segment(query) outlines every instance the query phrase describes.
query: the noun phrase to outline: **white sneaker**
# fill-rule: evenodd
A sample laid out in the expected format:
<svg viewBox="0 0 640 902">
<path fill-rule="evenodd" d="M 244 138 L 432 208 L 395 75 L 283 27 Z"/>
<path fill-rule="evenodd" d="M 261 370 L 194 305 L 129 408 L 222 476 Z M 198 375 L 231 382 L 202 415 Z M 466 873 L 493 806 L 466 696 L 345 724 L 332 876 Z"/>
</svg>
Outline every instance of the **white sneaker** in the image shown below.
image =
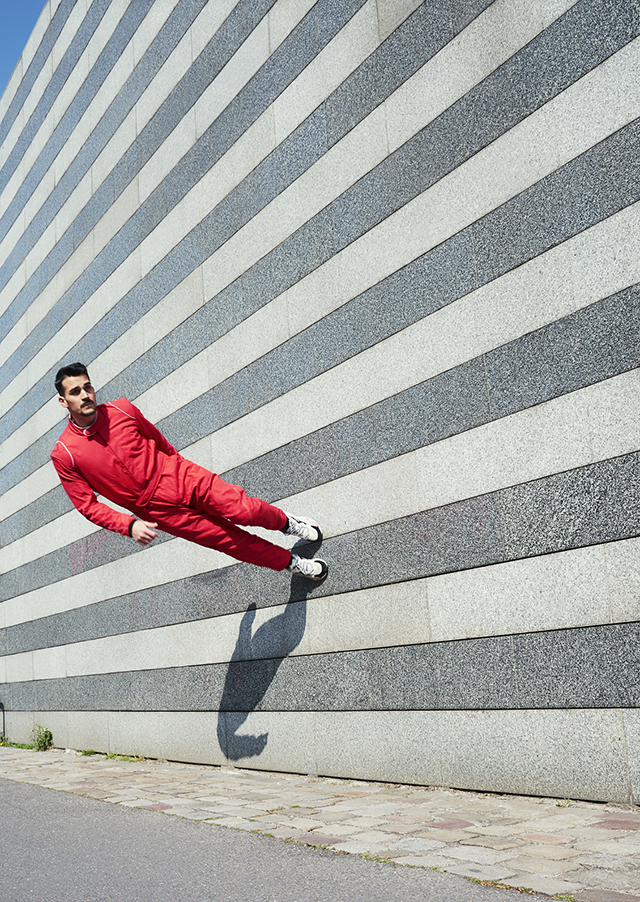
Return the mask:
<svg viewBox="0 0 640 902">
<path fill-rule="evenodd" d="M 315 581 L 321 581 L 325 579 L 328 574 L 328 566 L 325 561 L 318 559 L 312 559 L 302 558 L 292 553 L 292 558 L 290 563 L 287 568 L 292 574 L 299 575 Z"/>
<path fill-rule="evenodd" d="M 297 536 L 297 537 L 309 542 L 317 542 L 322 541 L 323 535 L 318 523 L 310 518 L 306 517 L 297 517 L 284 511 L 288 519 L 288 524 L 281 530 L 284 534 Z"/>
</svg>

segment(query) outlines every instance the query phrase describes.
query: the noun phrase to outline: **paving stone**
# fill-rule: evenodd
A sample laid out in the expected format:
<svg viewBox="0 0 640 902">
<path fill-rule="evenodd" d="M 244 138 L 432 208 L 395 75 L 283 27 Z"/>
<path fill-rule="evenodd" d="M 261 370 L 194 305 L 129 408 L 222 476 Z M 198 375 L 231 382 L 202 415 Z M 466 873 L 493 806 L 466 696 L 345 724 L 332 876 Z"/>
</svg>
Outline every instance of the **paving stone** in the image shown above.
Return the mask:
<svg viewBox="0 0 640 902">
<path fill-rule="evenodd" d="M 588 890 L 575 894 L 575 899 L 579 902 L 640 902 L 640 896 L 625 894 L 607 890 Z"/>
<path fill-rule="evenodd" d="M 564 860 L 572 858 L 581 854 L 576 850 L 563 846 L 541 845 L 534 845 L 522 846 L 520 851 L 523 856 L 539 858 L 550 860 Z"/>
<path fill-rule="evenodd" d="M 365 843 L 375 843 L 387 842 L 392 843 L 397 838 L 391 834 L 380 831 L 366 831 L 364 832 L 358 833 L 356 837 L 357 841 Z"/>
<path fill-rule="evenodd" d="M 405 814 L 389 816 L 389 821 L 405 825 L 426 824 L 432 822 L 433 818 L 427 815 L 415 814 L 409 815 Z"/>
<path fill-rule="evenodd" d="M 552 878 L 526 874 L 516 874 L 514 877 L 506 878 L 501 881 L 506 885 L 515 888 L 527 888 L 539 893 L 543 893 L 547 895 L 572 895 L 577 891 L 583 889 L 583 885 L 578 883 L 558 880 Z"/>
<path fill-rule="evenodd" d="M 451 845 L 446 847 L 446 853 L 443 848 L 443 853 L 452 858 L 468 862 L 473 862 L 477 864 L 492 865 L 505 860 L 514 854 L 510 851 L 499 852 L 479 847 Z"/>
<path fill-rule="evenodd" d="M 330 835 L 319 833 L 306 833 L 299 835 L 296 839 L 296 841 L 309 845 L 332 845 L 341 841 L 341 837 L 334 835 Z"/>
<path fill-rule="evenodd" d="M 245 820 L 241 818 L 208 818 L 214 823 L 220 826 L 233 827 L 238 827 L 236 826 L 251 824 L 252 829 L 256 829 L 256 824 L 252 822 Z"/>
<path fill-rule="evenodd" d="M 617 891 L 638 892 L 639 883 L 637 867 L 629 874 L 620 863 L 615 869 L 607 870 L 595 868 L 583 867 L 573 870 L 564 877 L 568 880 L 580 880 L 583 889 L 604 889 Z"/>
<path fill-rule="evenodd" d="M 464 831 L 454 831 L 435 829 L 430 829 L 427 831 L 421 831 L 418 835 L 424 836 L 447 843 L 451 842 L 451 843 L 469 839 L 470 837 L 473 838 L 474 834 Z"/>
<path fill-rule="evenodd" d="M 331 830 L 331 834 L 338 837 L 350 836 L 359 832 L 358 828 L 346 825 L 338 824 L 340 825 L 332 825 Z M 326 828 L 326 825 L 322 825 L 322 826 Z"/>
<path fill-rule="evenodd" d="M 447 870 L 449 866 L 455 866 L 456 862 L 451 859 L 446 858 L 437 854 L 431 855 L 403 855 L 399 857 L 392 857 L 391 860 L 398 864 L 417 867 L 432 868 L 437 868 L 441 870 Z"/>
<path fill-rule="evenodd" d="M 621 855 L 640 856 L 640 842 L 631 842 L 622 837 L 620 840 L 602 841 L 575 842 L 574 848 L 581 851 L 590 851 L 598 853 L 609 854 L 613 856 Z"/>
<path fill-rule="evenodd" d="M 354 841 L 349 841 L 330 844 L 332 848 L 337 851 L 343 851 L 352 854 L 364 854 L 371 853 L 371 845 L 366 843 Z"/>
<path fill-rule="evenodd" d="M 294 839 L 304 834 L 304 831 L 303 831 L 282 827 L 271 829 L 265 828 L 260 828 L 261 832 L 265 832 L 274 837 L 282 839 Z"/>
<path fill-rule="evenodd" d="M 306 830 L 310 830 L 317 827 L 322 826 L 321 822 L 308 818 L 300 818 L 296 817 L 294 818 L 289 818 L 288 823 L 290 826 Z"/>
<path fill-rule="evenodd" d="M 495 836 L 501 837 L 518 835 L 519 831 L 514 829 L 510 824 L 503 824 L 501 825 L 493 825 L 486 827 L 475 826 L 473 832 L 480 835 Z"/>
<path fill-rule="evenodd" d="M 507 868 L 493 867 L 477 864 L 457 864 L 453 866 L 446 868 L 446 871 L 459 876 L 468 877 L 480 880 L 502 882 L 505 878 L 514 876 L 514 871 Z"/>
<path fill-rule="evenodd" d="M 143 807 L 152 804 L 152 800 L 146 799 L 134 799 L 136 800 L 124 801 L 120 802 L 121 807 Z"/>
<path fill-rule="evenodd" d="M 478 846 L 499 851 L 525 846 L 523 843 L 511 838 L 487 837 L 473 837 L 473 838 L 462 840 L 460 843 L 461 846 Z"/>
<path fill-rule="evenodd" d="M 440 842 L 423 838 L 413 837 L 404 837 L 397 840 L 392 844 L 391 848 L 395 850 L 406 850 L 415 854 L 430 851 L 441 850 L 445 848 L 445 844 Z"/>
<path fill-rule="evenodd" d="M 639 834 L 631 834 L 627 831 L 615 830 L 608 830 L 592 827 L 580 828 L 574 831 L 574 842 L 597 840 L 609 841 L 620 838 L 628 838 Z"/>
<path fill-rule="evenodd" d="M 565 836 L 557 836 L 549 834 L 539 833 L 532 833 L 530 834 L 520 834 L 519 838 L 523 840 L 539 843 L 543 843 L 552 845 L 557 844 L 566 844 L 572 842 L 573 837 Z"/>
<path fill-rule="evenodd" d="M 378 826 L 385 823 L 384 819 L 366 817 L 353 817 L 346 820 L 345 823 L 362 828 Z"/>
<path fill-rule="evenodd" d="M 617 817 L 611 817 L 598 821 L 590 826 L 598 827 L 609 830 L 640 830 L 640 817 L 628 816 L 621 816 Z"/>
<path fill-rule="evenodd" d="M 527 858 L 523 856 L 514 859 L 510 859 L 504 862 L 505 866 L 511 867 L 516 871 L 523 871 L 532 875 L 547 876 L 555 876 L 564 872 L 574 869 L 575 865 L 546 859 Z"/>
<path fill-rule="evenodd" d="M 435 821 L 427 827 L 436 829 L 451 830 L 459 830 L 468 827 L 474 826 L 473 822 L 456 819 L 445 820 Z"/>
<path fill-rule="evenodd" d="M 409 825 L 385 823 L 381 825 L 386 833 L 387 832 L 399 835 L 419 835 L 420 830 L 416 830 L 416 825 Z"/>
</svg>

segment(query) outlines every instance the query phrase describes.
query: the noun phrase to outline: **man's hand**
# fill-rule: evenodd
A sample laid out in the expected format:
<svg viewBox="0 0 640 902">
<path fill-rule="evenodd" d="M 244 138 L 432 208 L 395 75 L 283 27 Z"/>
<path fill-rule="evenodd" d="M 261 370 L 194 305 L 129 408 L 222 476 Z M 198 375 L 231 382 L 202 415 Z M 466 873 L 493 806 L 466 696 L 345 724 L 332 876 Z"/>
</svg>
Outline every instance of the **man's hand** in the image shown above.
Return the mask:
<svg viewBox="0 0 640 902">
<path fill-rule="evenodd" d="M 142 546 L 146 546 L 157 537 L 158 533 L 153 530 L 158 524 L 154 522 L 149 522 L 141 520 L 136 520 L 131 529 L 131 534 L 135 541 Z"/>
</svg>

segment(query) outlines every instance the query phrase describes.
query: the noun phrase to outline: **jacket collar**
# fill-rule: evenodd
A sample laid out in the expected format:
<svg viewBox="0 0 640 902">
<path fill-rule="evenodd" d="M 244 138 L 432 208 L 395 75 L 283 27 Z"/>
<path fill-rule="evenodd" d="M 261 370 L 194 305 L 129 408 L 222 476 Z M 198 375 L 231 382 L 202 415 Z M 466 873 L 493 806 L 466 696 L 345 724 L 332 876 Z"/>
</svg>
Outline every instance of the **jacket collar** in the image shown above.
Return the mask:
<svg viewBox="0 0 640 902">
<path fill-rule="evenodd" d="M 76 435 L 92 436 L 97 432 L 100 419 L 102 415 L 102 405 L 97 405 L 96 409 L 97 411 L 97 415 L 92 425 L 86 428 L 79 427 L 72 419 L 70 414 L 68 418 L 68 428 Z"/>
</svg>

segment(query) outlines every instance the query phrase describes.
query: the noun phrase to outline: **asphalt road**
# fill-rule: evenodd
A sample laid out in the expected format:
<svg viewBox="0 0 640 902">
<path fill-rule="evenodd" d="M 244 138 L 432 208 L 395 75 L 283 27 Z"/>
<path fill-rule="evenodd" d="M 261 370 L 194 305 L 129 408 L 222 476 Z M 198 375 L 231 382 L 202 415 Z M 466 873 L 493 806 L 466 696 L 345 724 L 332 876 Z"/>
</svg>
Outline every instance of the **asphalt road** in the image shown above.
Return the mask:
<svg viewBox="0 0 640 902">
<path fill-rule="evenodd" d="M 5 902 L 214 902 L 383 902 L 424 900 L 446 902 L 522 902 L 517 892 L 474 884 L 456 876 L 420 869 L 396 866 L 284 842 L 272 838 L 172 817 L 156 812 L 127 808 L 44 788 L 0 779 L 0 901 Z"/>
</svg>

